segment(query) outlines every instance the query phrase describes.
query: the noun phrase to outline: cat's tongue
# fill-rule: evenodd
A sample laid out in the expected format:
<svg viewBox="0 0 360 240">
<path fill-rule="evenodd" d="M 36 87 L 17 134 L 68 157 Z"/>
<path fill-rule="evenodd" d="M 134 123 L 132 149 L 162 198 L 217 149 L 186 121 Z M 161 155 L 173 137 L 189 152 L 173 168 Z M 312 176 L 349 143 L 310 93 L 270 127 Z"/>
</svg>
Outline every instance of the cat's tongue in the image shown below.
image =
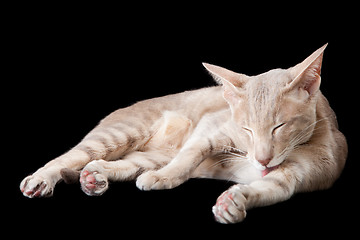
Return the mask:
<svg viewBox="0 0 360 240">
<path fill-rule="evenodd" d="M 279 165 L 273 167 L 267 168 L 266 169 L 262 171 L 262 177 L 266 176 L 267 174 L 274 170 L 278 168 Z"/>
</svg>

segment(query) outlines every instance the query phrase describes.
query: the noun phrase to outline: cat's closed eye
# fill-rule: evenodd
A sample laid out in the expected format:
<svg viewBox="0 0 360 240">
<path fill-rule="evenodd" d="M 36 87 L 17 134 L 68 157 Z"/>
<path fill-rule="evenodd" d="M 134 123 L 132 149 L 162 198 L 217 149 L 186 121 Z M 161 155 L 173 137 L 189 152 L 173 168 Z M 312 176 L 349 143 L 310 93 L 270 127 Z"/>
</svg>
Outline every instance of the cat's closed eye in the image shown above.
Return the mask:
<svg viewBox="0 0 360 240">
<path fill-rule="evenodd" d="M 251 138 L 253 136 L 253 132 L 250 128 L 244 127 L 241 128 L 246 131 L 249 135 Z"/>
<path fill-rule="evenodd" d="M 274 135 L 287 123 L 282 123 L 273 128 L 272 133 L 272 135 Z"/>
</svg>

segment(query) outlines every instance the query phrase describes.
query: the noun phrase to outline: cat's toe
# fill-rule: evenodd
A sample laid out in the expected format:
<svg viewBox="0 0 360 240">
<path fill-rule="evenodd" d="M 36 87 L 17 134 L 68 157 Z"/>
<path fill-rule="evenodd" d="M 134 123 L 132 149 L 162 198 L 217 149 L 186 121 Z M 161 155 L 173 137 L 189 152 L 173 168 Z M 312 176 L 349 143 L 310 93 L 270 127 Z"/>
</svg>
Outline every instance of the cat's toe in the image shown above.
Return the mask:
<svg viewBox="0 0 360 240">
<path fill-rule="evenodd" d="M 108 188 L 108 182 L 107 178 L 103 175 L 95 171 L 91 172 L 85 169 L 81 173 L 80 178 L 80 182 L 82 190 L 88 195 L 91 196 L 99 196 L 103 194 Z"/>
<path fill-rule="evenodd" d="M 240 222 L 244 220 L 246 216 L 245 203 L 246 199 L 243 194 L 233 187 L 223 193 L 217 200 L 216 205 L 213 206 L 212 210 L 216 221 L 226 224 L 231 223 L 235 223 Z"/>
<path fill-rule="evenodd" d="M 24 196 L 31 198 L 38 197 L 48 197 L 52 196 L 54 187 L 50 180 L 49 182 L 48 180 L 38 176 L 32 175 L 30 175 L 23 180 L 20 185 L 20 189 Z"/>
</svg>

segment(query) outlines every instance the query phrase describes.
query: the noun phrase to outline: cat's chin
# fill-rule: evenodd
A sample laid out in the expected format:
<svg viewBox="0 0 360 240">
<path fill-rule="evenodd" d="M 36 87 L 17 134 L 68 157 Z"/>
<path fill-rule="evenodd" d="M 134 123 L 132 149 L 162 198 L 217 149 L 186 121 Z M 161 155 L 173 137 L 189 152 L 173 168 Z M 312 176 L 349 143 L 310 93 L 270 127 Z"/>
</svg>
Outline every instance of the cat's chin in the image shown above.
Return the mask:
<svg viewBox="0 0 360 240">
<path fill-rule="evenodd" d="M 250 159 L 250 162 L 257 170 L 262 171 L 266 170 L 267 168 L 267 167 L 262 165 L 257 161 L 255 160 L 251 161 Z"/>
<path fill-rule="evenodd" d="M 257 161 L 253 163 L 253 165 L 256 169 L 260 171 L 262 176 L 263 177 L 270 173 L 271 171 L 275 170 L 279 167 L 282 162 L 279 162 L 281 163 L 274 165 L 276 166 L 264 166 L 259 163 Z M 268 165 L 270 165 L 269 163 Z"/>
</svg>

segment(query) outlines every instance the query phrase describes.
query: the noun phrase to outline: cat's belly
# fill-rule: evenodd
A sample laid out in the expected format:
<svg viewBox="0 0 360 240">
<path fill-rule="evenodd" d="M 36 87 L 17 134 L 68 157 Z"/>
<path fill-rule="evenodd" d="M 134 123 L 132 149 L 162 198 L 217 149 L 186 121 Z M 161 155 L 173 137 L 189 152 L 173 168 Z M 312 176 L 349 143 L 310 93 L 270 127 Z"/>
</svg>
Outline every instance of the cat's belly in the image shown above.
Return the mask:
<svg viewBox="0 0 360 240">
<path fill-rule="evenodd" d="M 215 158 L 209 158 L 203 161 L 197 168 L 194 172 L 192 176 L 194 178 L 210 178 L 231 181 L 244 184 L 248 184 L 254 181 L 262 178 L 262 172 L 256 168 L 246 160 L 240 159 L 242 160 L 226 159 L 220 159 L 213 157 Z"/>
</svg>

